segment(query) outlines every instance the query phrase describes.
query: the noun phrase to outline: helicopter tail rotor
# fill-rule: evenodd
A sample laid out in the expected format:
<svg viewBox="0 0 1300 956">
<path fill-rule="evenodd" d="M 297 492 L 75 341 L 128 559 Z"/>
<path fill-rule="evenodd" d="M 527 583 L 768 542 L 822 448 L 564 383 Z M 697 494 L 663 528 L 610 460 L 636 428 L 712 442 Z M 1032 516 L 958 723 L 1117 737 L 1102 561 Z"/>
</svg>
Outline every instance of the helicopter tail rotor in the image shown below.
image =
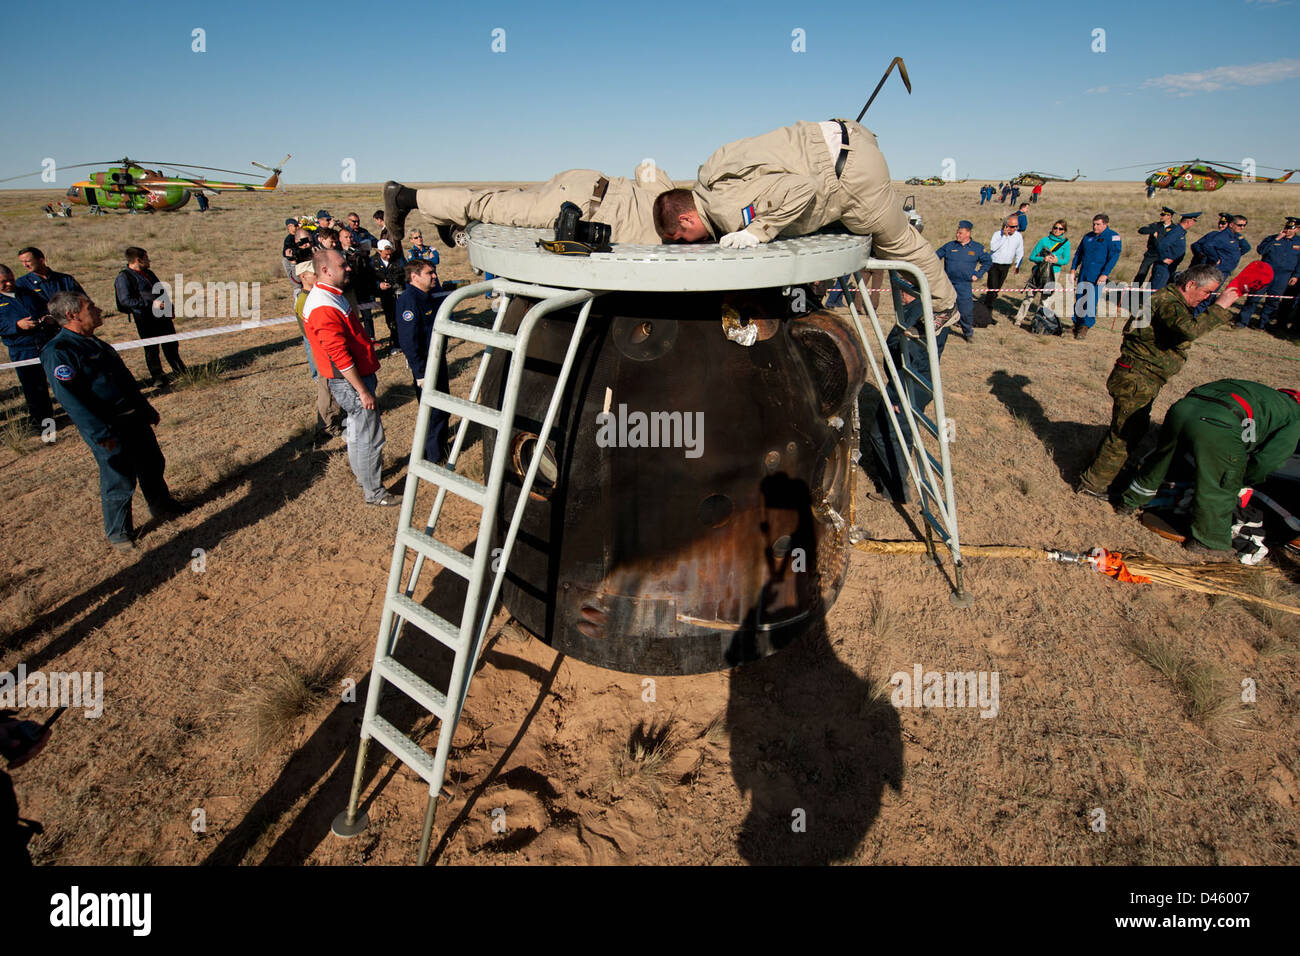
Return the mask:
<svg viewBox="0 0 1300 956">
<path fill-rule="evenodd" d="M 283 167 L 291 157 L 291 154 L 286 154 L 284 158 L 277 164 L 273 167 L 262 164 L 256 161 L 252 161 L 252 165 L 272 173 L 263 185 L 268 188 L 275 189 L 279 182 L 279 175 Z"/>
</svg>

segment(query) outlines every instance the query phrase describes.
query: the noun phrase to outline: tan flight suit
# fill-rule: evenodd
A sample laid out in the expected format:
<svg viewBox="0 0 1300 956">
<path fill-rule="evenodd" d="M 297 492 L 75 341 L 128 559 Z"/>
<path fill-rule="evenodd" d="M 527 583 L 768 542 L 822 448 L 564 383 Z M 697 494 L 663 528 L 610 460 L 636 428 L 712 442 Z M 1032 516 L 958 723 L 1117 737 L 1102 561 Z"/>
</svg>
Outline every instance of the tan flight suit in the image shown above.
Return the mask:
<svg viewBox="0 0 1300 956">
<path fill-rule="evenodd" d="M 544 183 L 515 189 L 475 190 L 463 187 L 422 188 L 416 191 L 419 211 L 436 225 L 464 225 L 474 221 L 513 226 L 543 228 L 553 226 L 563 202 L 571 201 L 583 209 L 583 218 L 611 225 L 613 243 L 660 244 L 661 240 L 654 228 L 652 211 L 655 198 L 661 193 L 675 187 L 665 172 L 649 164 L 643 164 L 637 168 L 637 178 L 606 177 L 594 170 L 571 170 L 560 173 Z M 607 181 L 603 198 L 596 200 L 595 195 L 600 181 Z"/>
<path fill-rule="evenodd" d="M 713 229 L 716 237 L 743 229 L 766 243 L 775 238 L 807 235 L 838 221 L 853 233 L 873 236 L 872 257 L 905 260 L 920 268 L 928 280 L 935 310 L 951 308 L 957 296 L 932 247 L 911 225 L 893 189 L 887 166 L 873 133 L 856 123 L 846 121 L 849 151 L 840 178 L 835 176 L 835 163 L 819 123 L 804 122 L 722 146 L 701 166 L 693 193 L 703 221 Z"/>
</svg>

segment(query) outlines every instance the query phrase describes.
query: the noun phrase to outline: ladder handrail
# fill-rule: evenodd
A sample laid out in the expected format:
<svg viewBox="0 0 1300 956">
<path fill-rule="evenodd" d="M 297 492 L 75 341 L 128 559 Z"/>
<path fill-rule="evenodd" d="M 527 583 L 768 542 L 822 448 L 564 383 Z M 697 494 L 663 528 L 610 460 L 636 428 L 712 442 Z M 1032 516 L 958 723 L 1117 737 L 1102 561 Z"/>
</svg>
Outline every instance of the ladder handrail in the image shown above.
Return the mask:
<svg viewBox="0 0 1300 956">
<path fill-rule="evenodd" d="M 926 454 L 920 456 L 925 478 L 917 465 L 915 452 L 904 456 L 909 474 L 917 490 L 924 515 L 930 508 L 924 491 L 932 489 L 930 496 L 938 510 L 940 521 L 935 522 L 926 515 L 927 521 L 945 536 L 956 564 L 961 562 L 949 443 L 942 429 L 947 420 L 943 396 L 940 366 L 928 280 L 920 268 L 910 262 L 870 259 L 855 275 L 858 281 L 859 294 L 848 299 L 851 319 L 865 350 L 895 436 L 908 447 L 903 429 L 891 404 L 887 401 L 888 386 L 874 358 L 874 353 L 856 308 L 855 299 L 863 304 L 881 350 L 883 363 L 896 387 L 901 409 L 913 438 L 910 448 L 926 451 L 902 377 L 887 347 L 887 335 L 883 330 L 877 313 L 868 296 L 861 291 L 867 288 L 865 271 L 894 270 L 906 273 L 914 280 L 923 310 L 920 324 L 924 326 L 927 355 L 931 374 L 931 394 L 935 404 L 935 421 L 940 427 L 939 440 L 943 494 L 936 493 L 940 485 Z M 896 315 L 893 325 L 901 329 L 900 316 Z"/>
</svg>

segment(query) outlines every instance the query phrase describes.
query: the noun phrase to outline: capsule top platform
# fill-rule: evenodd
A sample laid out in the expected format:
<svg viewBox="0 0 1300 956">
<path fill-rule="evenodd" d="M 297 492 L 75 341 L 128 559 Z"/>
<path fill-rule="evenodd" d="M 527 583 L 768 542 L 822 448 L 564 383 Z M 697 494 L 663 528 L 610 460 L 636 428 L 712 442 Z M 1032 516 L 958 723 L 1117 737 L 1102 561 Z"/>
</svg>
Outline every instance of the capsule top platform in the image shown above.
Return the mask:
<svg viewBox="0 0 1300 956">
<path fill-rule="evenodd" d="M 537 239 L 554 239 L 553 230 L 474 223 L 468 230 L 468 253 L 471 264 L 478 270 L 518 281 L 558 287 L 604 291 L 665 292 L 703 292 L 791 286 L 835 278 L 864 268 L 870 256 L 871 237 L 855 235 L 820 235 L 777 240 L 750 250 L 727 250 L 715 244 L 693 245 L 615 245 L 613 252 L 581 256 L 558 255 L 538 248 Z"/>
</svg>

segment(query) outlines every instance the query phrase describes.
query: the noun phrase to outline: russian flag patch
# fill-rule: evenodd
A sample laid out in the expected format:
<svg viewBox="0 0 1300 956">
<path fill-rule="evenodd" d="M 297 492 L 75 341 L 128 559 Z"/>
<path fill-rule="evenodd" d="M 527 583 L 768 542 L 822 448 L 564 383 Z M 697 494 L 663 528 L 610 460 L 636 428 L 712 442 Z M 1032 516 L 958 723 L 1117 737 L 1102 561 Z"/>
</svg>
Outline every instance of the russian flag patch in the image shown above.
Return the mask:
<svg viewBox="0 0 1300 956">
<path fill-rule="evenodd" d="M 741 224 L 742 228 L 747 227 L 754 219 L 756 214 L 754 205 L 750 204 L 741 210 Z"/>
</svg>

